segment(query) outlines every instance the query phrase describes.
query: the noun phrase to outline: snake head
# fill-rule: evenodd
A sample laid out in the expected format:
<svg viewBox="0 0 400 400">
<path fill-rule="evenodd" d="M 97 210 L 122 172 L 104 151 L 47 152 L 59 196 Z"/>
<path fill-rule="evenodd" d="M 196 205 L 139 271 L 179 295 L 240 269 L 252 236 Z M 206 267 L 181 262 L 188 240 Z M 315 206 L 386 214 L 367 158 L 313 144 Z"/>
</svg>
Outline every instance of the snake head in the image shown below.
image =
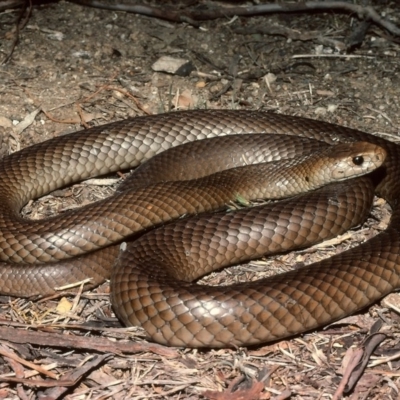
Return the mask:
<svg viewBox="0 0 400 400">
<path fill-rule="evenodd" d="M 333 181 L 339 181 L 367 174 L 380 167 L 386 159 L 387 151 L 381 147 L 368 142 L 353 142 L 355 143 L 344 144 L 340 144 L 331 148 L 331 152 L 328 157 L 332 160 L 332 168 L 331 173 Z"/>
</svg>

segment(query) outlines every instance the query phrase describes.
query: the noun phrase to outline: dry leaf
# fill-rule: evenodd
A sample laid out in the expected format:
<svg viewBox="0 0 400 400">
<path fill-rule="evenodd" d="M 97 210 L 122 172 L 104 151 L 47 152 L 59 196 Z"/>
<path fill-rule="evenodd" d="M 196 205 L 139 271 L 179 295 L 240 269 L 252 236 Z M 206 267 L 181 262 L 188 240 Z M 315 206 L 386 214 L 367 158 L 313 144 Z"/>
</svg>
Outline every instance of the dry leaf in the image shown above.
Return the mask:
<svg viewBox="0 0 400 400">
<path fill-rule="evenodd" d="M 72 307 L 72 303 L 68 301 L 65 297 L 63 297 L 58 304 L 56 308 L 57 312 L 60 314 L 65 314 L 71 311 Z"/>
</svg>

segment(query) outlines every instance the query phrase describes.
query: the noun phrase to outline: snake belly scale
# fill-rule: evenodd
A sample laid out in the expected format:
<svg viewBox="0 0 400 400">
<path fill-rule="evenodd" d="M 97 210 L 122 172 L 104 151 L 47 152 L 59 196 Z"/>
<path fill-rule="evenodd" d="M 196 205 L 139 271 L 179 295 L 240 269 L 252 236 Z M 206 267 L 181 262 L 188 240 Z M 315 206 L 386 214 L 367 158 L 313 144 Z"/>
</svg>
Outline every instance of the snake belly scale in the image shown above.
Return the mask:
<svg viewBox="0 0 400 400">
<path fill-rule="evenodd" d="M 358 247 L 316 264 L 268 279 L 221 289 L 208 288 L 178 281 L 179 276 L 167 273 L 171 267 L 156 271 L 151 268 L 158 261 L 148 257 L 149 268 L 137 268 L 138 261 L 162 233 L 150 233 L 120 255 L 112 280 L 112 302 L 118 316 L 128 324 L 142 324 L 151 339 L 169 345 L 197 347 L 256 344 L 278 339 L 315 328 L 361 309 L 399 287 L 400 251 L 399 165 L 400 161 L 399 146 L 363 132 L 318 121 L 260 112 L 215 110 L 182 112 L 135 118 L 90 129 L 45 142 L 5 158 L 0 165 L 0 213 L 0 245 L 3 264 L 0 275 L 0 291 L 6 294 L 27 295 L 49 292 L 55 284 L 60 285 L 66 275 L 80 279 L 86 274 L 92 277 L 95 285 L 109 272 L 109 266 L 118 253 L 118 247 L 111 244 L 123 240 L 126 229 L 120 227 L 123 217 L 114 213 L 110 218 L 115 224 L 103 234 L 99 218 L 82 233 L 81 228 L 90 215 L 85 212 L 74 226 L 68 225 L 70 218 L 43 220 L 33 232 L 29 224 L 7 208 L 10 200 L 18 211 L 28 200 L 78 180 L 136 166 L 165 149 L 203 138 L 244 133 L 277 134 L 302 137 L 329 144 L 363 141 L 375 144 L 383 148 L 387 154 L 384 165 L 370 178 L 357 178 L 351 185 L 339 184 L 338 189 L 326 189 L 303 196 L 296 204 L 305 203 L 308 215 L 317 215 L 321 208 L 328 213 L 317 221 L 318 228 L 310 228 L 311 235 L 316 231 L 331 231 L 337 217 L 330 220 L 324 192 L 334 190 L 336 198 L 343 196 L 360 205 L 361 215 L 369 212 L 364 205 L 371 198 L 373 189 L 389 201 L 393 209 L 391 222 L 385 231 Z M 224 216 L 208 217 L 214 226 L 221 225 L 225 231 L 240 239 L 236 245 L 246 253 L 251 248 L 250 258 L 254 257 L 254 248 L 263 241 L 259 235 L 256 241 L 251 235 L 251 218 L 260 226 L 260 213 L 240 215 L 234 221 L 224 222 Z M 307 242 L 299 211 L 295 209 L 296 223 L 291 222 L 297 233 L 288 240 L 298 243 L 301 236 Z M 289 222 L 294 211 L 289 211 L 289 199 L 273 212 Z M 196 218 L 188 225 L 192 236 L 199 237 L 198 227 L 205 224 Z M 239 251 L 231 251 L 228 236 L 220 244 L 233 254 L 231 260 L 243 259 Z M 352 218 L 340 215 L 336 226 Z M 247 228 L 237 235 L 239 224 L 244 221 Z M 169 232 L 167 236 L 173 237 L 182 227 Z M 49 234 L 53 227 L 59 229 L 56 236 Z M 88 240 L 89 232 L 95 236 L 93 243 Z M 190 191 L 186 200 L 190 202 L 194 198 Z M 179 218 L 171 210 L 169 219 Z M 109 209 L 105 201 L 100 212 Z M 175 192 L 175 183 L 171 182 L 171 193 Z M 176 204 L 171 202 L 168 209 L 173 210 Z M 140 195 L 136 195 L 135 202 L 140 204 Z M 58 262 L 54 266 L 40 262 Z M 69 245 L 78 241 L 77 249 Z M 196 205 L 191 213 L 200 212 Z M 284 241 L 275 237 L 272 242 Z M 247 240 L 250 246 L 241 245 Z"/>
</svg>

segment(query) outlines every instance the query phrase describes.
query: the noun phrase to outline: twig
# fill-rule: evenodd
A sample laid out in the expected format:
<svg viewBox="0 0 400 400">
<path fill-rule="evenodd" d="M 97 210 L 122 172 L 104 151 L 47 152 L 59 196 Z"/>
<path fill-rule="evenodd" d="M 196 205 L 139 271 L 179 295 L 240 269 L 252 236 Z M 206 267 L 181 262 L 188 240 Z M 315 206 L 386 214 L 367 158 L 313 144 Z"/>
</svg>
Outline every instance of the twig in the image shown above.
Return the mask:
<svg viewBox="0 0 400 400">
<path fill-rule="evenodd" d="M 167 357 L 176 357 L 177 353 L 174 349 L 170 349 L 163 346 L 152 343 L 117 342 L 113 342 L 105 338 L 74 336 L 69 336 L 53 332 L 49 333 L 45 332 L 39 332 L 24 330 L 18 330 L 6 327 L 0 327 L 0 337 L 5 341 L 9 341 L 13 343 L 29 343 L 33 345 L 64 348 L 89 350 L 93 351 L 120 354 L 126 353 L 130 354 L 140 352 L 149 351 Z M 50 372 L 46 371 L 47 375 Z"/>
<path fill-rule="evenodd" d="M 24 14 L 27 7 L 25 2 L 22 2 L 22 4 L 18 3 L 18 5 L 22 5 L 23 7 L 17 19 L 16 24 L 15 32 L 13 42 L 11 46 L 11 49 L 9 53 L 6 57 L 1 64 L 2 65 L 6 64 L 11 58 L 12 55 L 14 51 L 19 40 L 19 34 L 21 29 L 24 28 L 31 14 L 32 6 L 32 0 L 29 0 L 29 4 L 28 11 L 27 15 L 24 20 L 22 20 Z"/>
<path fill-rule="evenodd" d="M 0 3 L 0 12 L 7 10 L 12 9 L 18 8 L 24 5 L 25 1 L 23 0 L 2 0 Z"/>
<path fill-rule="evenodd" d="M 183 9 L 177 10 L 165 7 L 155 7 L 137 4 L 123 3 L 123 0 L 120 3 L 97 0 L 69 0 L 73 2 L 93 7 L 135 13 L 177 22 L 186 22 L 195 26 L 199 25 L 197 21 L 210 20 L 220 18 L 230 18 L 234 16 L 253 16 L 271 13 L 288 13 L 318 11 L 330 11 L 334 10 L 358 15 L 358 19 L 364 19 L 372 22 L 377 25 L 382 27 L 393 35 L 400 36 L 400 29 L 394 24 L 387 20 L 381 18 L 377 12 L 371 7 L 367 7 L 350 3 L 345 1 L 310 1 L 295 3 L 265 4 L 260 5 L 229 7 L 210 7 L 206 10 L 192 9 Z"/>
<path fill-rule="evenodd" d="M 51 378 L 56 379 L 57 375 L 50 371 L 48 371 L 40 366 L 37 365 L 31 362 L 25 360 L 21 358 L 8 349 L 4 346 L 0 345 L 0 354 L 13 360 L 32 369 L 37 371 L 42 374 L 46 375 Z"/>
</svg>

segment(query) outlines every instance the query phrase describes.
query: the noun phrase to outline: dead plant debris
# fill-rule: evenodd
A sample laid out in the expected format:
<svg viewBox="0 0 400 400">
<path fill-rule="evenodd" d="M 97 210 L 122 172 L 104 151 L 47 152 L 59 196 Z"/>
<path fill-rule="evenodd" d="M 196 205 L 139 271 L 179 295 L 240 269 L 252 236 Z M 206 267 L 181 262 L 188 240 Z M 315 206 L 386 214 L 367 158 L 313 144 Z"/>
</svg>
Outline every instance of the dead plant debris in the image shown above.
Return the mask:
<svg viewBox="0 0 400 400">
<path fill-rule="evenodd" d="M 8 63 L 0 68 L 0 153 L 4 155 L 37 142 L 82 128 L 128 117 L 186 108 L 253 108 L 320 119 L 398 139 L 400 120 L 399 44 L 386 28 L 355 26 L 348 14 L 273 14 L 257 18 L 223 17 L 217 20 L 178 24 L 122 12 L 89 8 L 66 2 L 34 6 L 25 28 L 19 30 L 17 46 L 14 33 L 16 11 L 0 12 L 0 60 L 13 53 Z M 109 288 L 106 284 L 88 293 L 73 288 L 47 299 L 20 299 L 0 298 L 0 399 L 87 399 L 296 399 L 394 399 L 399 397 L 400 377 L 399 308 L 394 294 L 385 302 L 323 329 L 291 339 L 254 348 L 208 350 L 174 349 L 147 342 L 140 328 L 121 328 L 108 302 Z M 302 251 L 278 256 L 229 269 L 207 277 L 208 284 L 228 284 L 243 279 L 257 279 L 270 273 L 285 271 L 335 254 L 368 239 L 384 229 L 390 217 L 390 207 L 378 198 L 370 219 L 361 227 L 333 241 Z M 107 196 L 116 188 L 114 180 L 107 183 L 80 184 L 49 195 L 28 205 L 24 211 L 29 218 L 42 218 Z M 196 68 L 186 77 L 152 71 L 151 65 L 163 56 L 188 60 Z M 399 27 L 400 13 L 395 1 L 371 2 L 379 18 Z M 363 31 L 363 40 L 350 50 L 349 37 Z M 376 319 L 384 322 L 379 332 L 369 333 Z"/>
</svg>

